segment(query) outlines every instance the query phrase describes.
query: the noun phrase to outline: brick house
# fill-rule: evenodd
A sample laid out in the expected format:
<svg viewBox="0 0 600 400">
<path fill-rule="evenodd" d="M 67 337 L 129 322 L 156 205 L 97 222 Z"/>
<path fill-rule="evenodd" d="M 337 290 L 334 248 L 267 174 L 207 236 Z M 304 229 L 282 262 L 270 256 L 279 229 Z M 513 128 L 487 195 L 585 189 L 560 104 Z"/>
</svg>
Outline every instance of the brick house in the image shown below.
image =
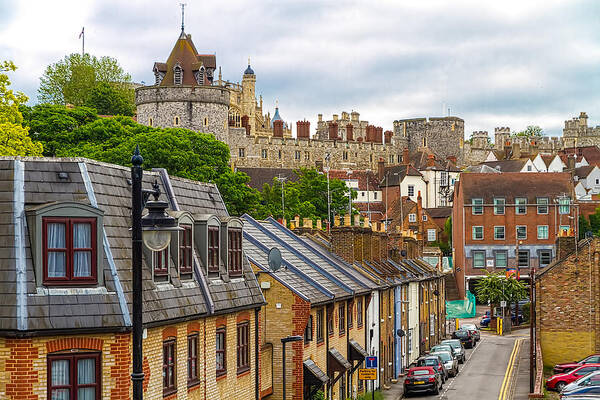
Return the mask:
<svg viewBox="0 0 600 400">
<path fill-rule="evenodd" d="M 581 359 L 593 353 L 600 353 L 600 316 L 598 312 L 600 305 L 600 239 L 594 238 L 580 241 L 576 251 L 574 238 L 558 238 L 564 242 L 557 260 L 536 275 L 535 287 L 536 293 L 536 335 L 541 346 L 544 365 L 551 366 L 557 363 L 568 362 Z"/>
<path fill-rule="evenodd" d="M 389 216 L 391 220 L 390 225 L 388 229 L 393 232 L 399 229 L 402 231 L 409 231 L 414 233 L 421 249 L 425 246 L 428 246 L 439 240 L 443 230 L 431 215 L 428 209 L 422 208 L 422 199 L 420 191 L 417 195 L 416 202 L 407 197 L 402 196 L 402 204 L 398 199 L 391 208 Z"/>
<path fill-rule="evenodd" d="M 559 234 L 570 235 L 575 234 L 577 222 L 577 204 L 573 205 L 574 193 L 570 173 L 533 173 L 466 173 L 461 175 L 461 180 L 456 184 L 453 214 L 453 242 L 455 277 L 460 296 L 464 298 L 466 288 L 473 292 L 476 279 L 489 271 L 503 271 L 508 268 L 519 269 L 521 277 L 528 279 L 531 267 L 544 268 L 556 257 L 555 239 Z"/>
<path fill-rule="evenodd" d="M 365 349 L 367 334 L 367 315 L 369 303 L 373 301 L 372 292 L 377 286 L 375 282 L 357 272 L 349 265 L 289 230 L 272 218 L 262 221 L 258 221 L 244 214 L 244 249 L 255 270 L 267 302 L 264 313 L 265 317 L 262 343 L 263 347 L 272 348 L 271 366 L 262 370 L 264 382 L 266 373 L 272 371 L 273 388 L 261 392 L 261 398 L 282 399 L 282 339 L 290 335 L 303 335 L 303 342 L 291 343 L 286 349 L 286 390 L 288 398 L 300 400 L 312 397 L 319 389 L 335 400 L 344 400 L 364 391 L 363 382 L 358 380 L 356 369 L 361 365 L 367 353 Z M 268 256 L 271 248 L 278 248 L 282 256 L 281 268 L 275 271 L 269 267 Z"/>
<path fill-rule="evenodd" d="M 0 316 L 0 398 L 7 399 L 75 398 L 77 393 L 90 399 L 131 399 L 131 301 L 132 297 L 130 219 L 131 196 L 130 173 L 128 168 L 83 159 L 5 158 L 0 159 L 3 219 L 0 228 L 5 246 L 0 267 L 2 302 Z M 157 182 L 173 216 L 183 230 L 172 235 L 169 248 L 155 254 L 144 248 L 143 259 L 143 349 L 144 391 L 146 398 L 184 399 L 255 398 L 259 384 L 259 362 L 260 310 L 264 302 L 257 280 L 241 250 L 242 220 L 230 217 L 216 187 L 212 185 L 171 177 L 163 169 L 144 173 L 144 187 Z"/>
</svg>

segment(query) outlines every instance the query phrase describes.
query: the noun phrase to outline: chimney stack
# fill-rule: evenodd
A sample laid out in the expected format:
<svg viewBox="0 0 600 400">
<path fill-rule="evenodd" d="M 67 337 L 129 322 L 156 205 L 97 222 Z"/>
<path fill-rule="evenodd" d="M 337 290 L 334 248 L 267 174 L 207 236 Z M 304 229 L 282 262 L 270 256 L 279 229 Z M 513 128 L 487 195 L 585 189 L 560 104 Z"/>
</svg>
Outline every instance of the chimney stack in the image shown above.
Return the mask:
<svg viewBox="0 0 600 400">
<path fill-rule="evenodd" d="M 310 136 L 310 121 L 302 120 L 304 121 L 297 121 L 296 126 L 297 124 L 297 138 L 304 138 L 308 139 Z"/>
<path fill-rule="evenodd" d="M 435 165 L 435 156 L 433 154 L 429 154 L 427 160 L 427 167 L 434 167 Z"/>
<path fill-rule="evenodd" d="M 402 160 L 402 164 L 405 165 L 409 165 L 410 163 L 409 154 L 409 150 L 408 148 L 404 148 L 403 151 Z"/>
<path fill-rule="evenodd" d="M 384 132 L 385 142 L 386 144 L 390 144 L 391 143 L 391 139 L 393 135 L 393 132 L 389 130 L 387 130 Z"/>
<path fill-rule="evenodd" d="M 338 124 L 335 122 L 330 122 L 329 125 L 329 140 L 337 140 L 338 138 Z"/>
<path fill-rule="evenodd" d="M 447 160 L 451 162 L 452 164 L 456 165 L 457 161 L 457 160 L 456 156 L 447 156 Z"/>
<path fill-rule="evenodd" d="M 378 180 L 380 181 L 384 178 L 385 172 L 385 162 L 383 158 L 380 158 L 378 162 Z M 369 176 L 367 172 L 367 179 L 369 179 Z"/>
<path fill-rule="evenodd" d="M 347 141 L 352 141 L 354 140 L 353 135 L 353 125 L 351 124 L 347 124 L 346 129 L 346 135 Z"/>
<path fill-rule="evenodd" d="M 273 137 L 278 137 L 282 138 L 283 136 L 283 121 L 281 120 L 277 120 L 273 122 Z"/>
</svg>

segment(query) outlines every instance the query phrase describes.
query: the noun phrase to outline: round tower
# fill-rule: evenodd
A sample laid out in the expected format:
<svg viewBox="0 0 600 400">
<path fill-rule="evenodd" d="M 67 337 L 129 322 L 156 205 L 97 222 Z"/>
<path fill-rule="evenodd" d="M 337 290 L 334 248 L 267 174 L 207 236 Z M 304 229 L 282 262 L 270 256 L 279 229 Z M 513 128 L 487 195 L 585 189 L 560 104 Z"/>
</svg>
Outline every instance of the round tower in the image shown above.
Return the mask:
<svg viewBox="0 0 600 400">
<path fill-rule="evenodd" d="M 256 76 L 254 71 L 251 67 L 250 63 L 250 59 L 248 59 L 248 65 L 243 75 L 242 80 L 242 109 L 247 111 L 249 119 L 249 124 L 251 128 L 251 134 L 254 134 L 256 130 L 256 100 L 255 94 Z"/>
</svg>

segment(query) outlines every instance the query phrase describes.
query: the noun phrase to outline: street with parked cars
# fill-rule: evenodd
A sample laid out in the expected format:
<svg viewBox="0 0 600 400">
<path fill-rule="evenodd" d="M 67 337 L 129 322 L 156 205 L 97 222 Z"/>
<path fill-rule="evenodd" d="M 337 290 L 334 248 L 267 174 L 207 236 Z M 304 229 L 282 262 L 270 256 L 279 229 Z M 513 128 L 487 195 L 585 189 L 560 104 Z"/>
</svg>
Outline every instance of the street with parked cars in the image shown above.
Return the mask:
<svg viewBox="0 0 600 400">
<path fill-rule="evenodd" d="M 554 366 L 553 371 L 554 374 L 546 380 L 546 389 L 550 391 L 555 391 L 560 393 L 560 399 L 570 400 L 587 399 L 600 399 L 600 354 L 592 354 L 578 361 L 561 363 Z"/>
</svg>

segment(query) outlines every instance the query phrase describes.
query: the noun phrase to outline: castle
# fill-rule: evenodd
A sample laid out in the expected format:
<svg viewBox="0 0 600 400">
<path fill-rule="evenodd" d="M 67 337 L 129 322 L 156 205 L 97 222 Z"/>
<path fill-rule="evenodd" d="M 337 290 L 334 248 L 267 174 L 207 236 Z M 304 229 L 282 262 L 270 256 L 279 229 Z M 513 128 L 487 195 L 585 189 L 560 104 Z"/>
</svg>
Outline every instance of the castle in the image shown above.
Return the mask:
<svg viewBox="0 0 600 400">
<path fill-rule="evenodd" d="M 474 165 L 486 160 L 491 151 L 503 151 L 508 155 L 508 148 L 514 149 L 518 148 L 519 154 L 523 156 L 532 156 L 539 153 L 546 154 L 555 154 L 564 149 L 571 148 L 600 145 L 600 126 L 594 127 L 588 127 L 588 116 L 584 111 L 578 116 L 564 122 L 563 137 L 525 137 L 513 136 L 509 127 L 499 127 L 495 128 L 493 143 L 487 131 L 477 131 L 473 132 L 471 139 L 463 144 L 461 151 L 462 155 L 462 160 L 465 165 Z"/>
<path fill-rule="evenodd" d="M 379 159 L 391 164 L 402 163 L 403 148 L 408 148 L 411 153 L 425 147 L 440 156 L 461 158 L 461 147 L 464 135 L 464 121 L 456 117 L 406 119 L 394 121 L 394 130 L 385 130 L 360 119 L 359 112 L 342 112 L 341 118 L 334 114 L 332 120 L 324 121 L 320 113 L 315 133 L 311 138 L 310 121 L 296 121 L 296 137 L 292 136 L 292 124 L 283 121 L 277 106 L 272 117 L 269 113 L 264 114 L 262 97 L 256 98 L 256 75 L 249 62 L 243 74 L 241 84 L 223 80 L 219 67 L 218 79 L 214 79 L 216 68 L 216 56 L 198 53 L 190 35 L 182 30 L 165 64 L 157 61 L 153 69 L 155 77 L 154 85 L 136 88 L 137 119 L 139 123 L 160 127 L 179 127 L 214 134 L 216 138 L 229 145 L 232 164 L 237 167 L 260 167 L 283 168 L 313 167 L 318 163 L 329 163 L 332 169 L 376 169 Z"/>
</svg>

